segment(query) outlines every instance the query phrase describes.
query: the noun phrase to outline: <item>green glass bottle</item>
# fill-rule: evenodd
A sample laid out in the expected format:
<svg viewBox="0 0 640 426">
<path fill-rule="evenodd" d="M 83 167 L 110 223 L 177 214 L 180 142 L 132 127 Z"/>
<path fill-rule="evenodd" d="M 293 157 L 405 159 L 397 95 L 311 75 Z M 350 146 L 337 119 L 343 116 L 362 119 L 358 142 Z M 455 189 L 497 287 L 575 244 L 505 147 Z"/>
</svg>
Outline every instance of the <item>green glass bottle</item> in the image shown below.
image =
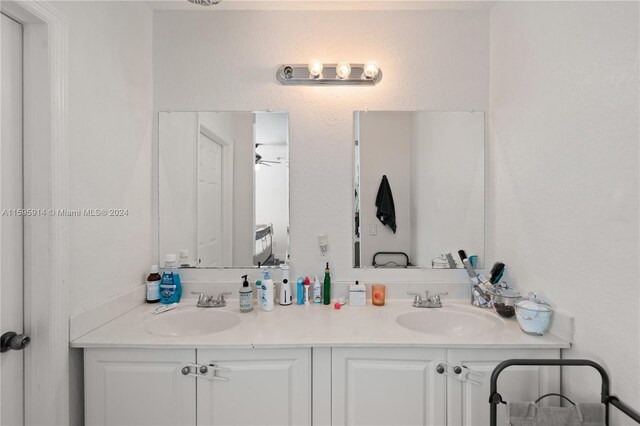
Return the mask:
<svg viewBox="0 0 640 426">
<path fill-rule="evenodd" d="M 329 262 L 327 262 L 325 272 L 323 286 L 323 301 L 324 305 L 329 305 L 331 300 L 331 291 L 330 293 L 331 282 L 329 264 Z"/>
</svg>

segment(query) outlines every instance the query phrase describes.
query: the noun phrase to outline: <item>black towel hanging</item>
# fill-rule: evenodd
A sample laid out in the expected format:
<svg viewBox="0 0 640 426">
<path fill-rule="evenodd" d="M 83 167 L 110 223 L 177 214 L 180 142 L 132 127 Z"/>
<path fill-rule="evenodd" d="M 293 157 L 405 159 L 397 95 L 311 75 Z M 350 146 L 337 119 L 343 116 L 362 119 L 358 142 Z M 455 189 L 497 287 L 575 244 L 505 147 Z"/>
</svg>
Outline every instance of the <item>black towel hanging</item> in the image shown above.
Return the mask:
<svg viewBox="0 0 640 426">
<path fill-rule="evenodd" d="M 397 227 L 396 222 L 395 209 L 392 192 L 389 183 L 387 176 L 383 175 L 377 195 L 375 204 L 377 208 L 377 217 L 383 225 L 389 226 L 395 235 Z"/>
</svg>

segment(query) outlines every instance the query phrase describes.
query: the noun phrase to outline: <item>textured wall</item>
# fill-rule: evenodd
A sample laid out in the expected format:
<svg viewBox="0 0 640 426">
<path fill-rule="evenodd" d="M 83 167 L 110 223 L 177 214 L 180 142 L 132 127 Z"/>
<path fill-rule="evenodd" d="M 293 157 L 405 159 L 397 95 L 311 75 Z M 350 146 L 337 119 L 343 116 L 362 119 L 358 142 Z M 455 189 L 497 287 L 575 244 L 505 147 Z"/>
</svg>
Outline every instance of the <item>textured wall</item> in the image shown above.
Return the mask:
<svg viewBox="0 0 640 426">
<path fill-rule="evenodd" d="M 99 2 L 56 2 L 55 6 L 65 14 L 69 22 L 68 92 L 69 176 L 69 208 L 121 208 L 130 210 L 126 217 L 70 217 L 69 301 L 70 313 L 76 313 L 143 283 L 150 261 L 151 172 L 152 100 L 152 11 L 142 2 Z"/>
<path fill-rule="evenodd" d="M 464 271 L 366 271 L 352 269 L 351 238 L 352 226 L 353 110 L 488 110 L 489 50 L 489 10 L 433 10 L 429 11 L 339 12 L 198 12 L 156 11 L 154 17 L 154 111 L 169 110 L 284 110 L 290 112 L 290 140 L 291 258 L 293 274 L 322 274 L 317 233 L 328 233 L 334 280 L 431 281 L 467 281 Z M 378 60 L 385 77 L 376 87 L 283 87 L 275 80 L 275 71 L 281 63 L 305 63 L 316 56 L 326 62 Z M 192 279 L 229 281 L 239 279 L 240 271 L 198 271 L 187 276 Z"/>
<path fill-rule="evenodd" d="M 69 274 L 68 293 L 70 314 L 76 313 L 142 284 L 151 260 L 151 159 L 152 115 L 152 10 L 142 2 L 97 2 L 55 2 L 54 6 L 65 15 L 68 23 L 68 76 L 67 80 L 69 195 L 69 209 L 129 208 L 129 215 L 124 217 L 69 217 Z M 70 351 L 69 381 L 70 389 L 61 389 L 60 393 L 69 391 L 69 424 L 83 424 L 83 369 L 81 351 Z M 45 276 L 41 285 L 47 285 Z"/>
<path fill-rule="evenodd" d="M 575 345 L 562 356 L 571 358 L 584 357 L 603 362 L 611 373 L 614 392 L 636 408 L 640 407 L 640 329 L 638 277 L 639 267 L 638 214 L 639 192 L 639 81 L 638 2 L 566 3 L 497 3 L 491 11 L 491 81 L 492 161 L 495 166 L 496 253 L 508 264 L 511 282 L 524 289 L 538 290 L 559 309 L 575 317 Z M 596 373 L 565 369 L 563 384 L 565 391 L 576 398 L 597 398 L 599 389 Z"/>
</svg>

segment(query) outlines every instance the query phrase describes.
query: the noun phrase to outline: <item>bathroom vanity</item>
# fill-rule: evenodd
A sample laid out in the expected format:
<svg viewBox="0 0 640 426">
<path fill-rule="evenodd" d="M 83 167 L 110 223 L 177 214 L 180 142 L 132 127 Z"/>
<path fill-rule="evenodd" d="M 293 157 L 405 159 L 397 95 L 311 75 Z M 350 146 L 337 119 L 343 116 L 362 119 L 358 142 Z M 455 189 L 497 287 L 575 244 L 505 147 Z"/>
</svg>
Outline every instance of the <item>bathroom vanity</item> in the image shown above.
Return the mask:
<svg viewBox="0 0 640 426">
<path fill-rule="evenodd" d="M 72 342 L 73 347 L 84 349 L 85 391 L 85 419 L 87 424 L 117 425 L 122 424 L 186 425 L 204 424 L 343 425 L 401 424 L 408 425 L 487 425 L 489 418 L 489 378 L 494 367 L 503 360 L 511 358 L 560 358 L 560 349 L 569 347 L 569 343 L 551 334 L 536 338 L 522 333 L 515 321 L 501 319 L 492 312 L 471 307 L 464 303 L 447 303 L 440 309 L 416 309 L 406 300 L 389 302 L 383 307 L 344 307 L 337 311 L 323 306 L 292 306 L 268 312 L 239 313 L 234 302 L 221 309 L 196 308 L 193 301 L 185 301 L 175 310 L 156 316 L 150 314 L 155 306 L 143 305 Z M 510 370 L 501 376 L 500 387 L 511 400 L 531 400 L 544 393 L 560 391 L 559 368 L 532 366 Z"/>
</svg>

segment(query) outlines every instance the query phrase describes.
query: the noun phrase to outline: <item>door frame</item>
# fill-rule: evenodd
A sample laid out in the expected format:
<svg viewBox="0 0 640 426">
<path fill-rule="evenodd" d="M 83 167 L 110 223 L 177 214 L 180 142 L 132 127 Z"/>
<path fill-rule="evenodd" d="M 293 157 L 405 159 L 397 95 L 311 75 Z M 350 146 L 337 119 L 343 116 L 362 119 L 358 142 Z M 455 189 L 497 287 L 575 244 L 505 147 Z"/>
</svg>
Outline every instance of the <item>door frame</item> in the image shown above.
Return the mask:
<svg viewBox="0 0 640 426">
<path fill-rule="evenodd" d="M 33 340 L 25 352 L 25 424 L 69 424 L 69 335 L 67 297 L 68 267 L 68 252 L 67 221 L 64 216 L 55 216 L 55 209 L 67 208 L 68 174 L 66 112 L 67 19 L 49 2 L 3 0 L 0 4 L 0 11 L 23 25 L 24 49 L 24 164 L 25 208 L 45 209 L 47 214 L 25 221 L 24 230 L 24 303 L 24 328 Z"/>
<path fill-rule="evenodd" d="M 229 137 L 223 136 L 223 132 L 204 122 L 198 112 L 198 124 L 196 144 L 199 144 L 200 133 L 222 146 L 222 197 L 223 201 L 222 218 L 222 241 L 223 245 L 222 258 L 222 266 L 233 265 L 233 193 L 234 153 L 233 155 L 234 141 Z M 199 148 L 196 152 L 196 171 L 199 166 Z M 196 229 L 196 251 L 198 237 Z M 196 216 L 198 211 L 196 198 Z M 198 184 L 196 172 L 196 189 Z"/>
</svg>

